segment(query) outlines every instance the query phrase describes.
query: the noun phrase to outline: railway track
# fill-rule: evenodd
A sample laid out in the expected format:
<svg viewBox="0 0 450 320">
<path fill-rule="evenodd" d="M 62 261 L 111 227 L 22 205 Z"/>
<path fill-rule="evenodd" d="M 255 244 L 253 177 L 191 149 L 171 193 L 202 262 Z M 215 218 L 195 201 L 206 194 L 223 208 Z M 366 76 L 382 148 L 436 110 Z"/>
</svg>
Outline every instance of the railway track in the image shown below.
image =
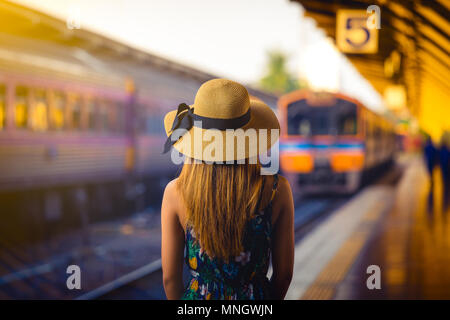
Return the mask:
<svg viewBox="0 0 450 320">
<path fill-rule="evenodd" d="M 78 265 L 82 272 L 82 292 L 89 292 L 100 286 L 135 270 L 147 262 L 159 258 L 159 216 L 156 224 L 150 216 L 144 224 L 139 218 L 141 213 L 123 220 L 95 224 L 91 226 L 88 234 L 81 232 L 76 232 L 53 239 L 48 242 L 38 243 L 32 246 L 24 247 L 18 247 L 0 240 L 0 299 L 73 299 L 81 294 L 76 290 L 67 290 L 66 281 L 69 276 L 66 272 L 68 265 Z M 137 219 L 139 223 L 134 223 Z"/>
</svg>

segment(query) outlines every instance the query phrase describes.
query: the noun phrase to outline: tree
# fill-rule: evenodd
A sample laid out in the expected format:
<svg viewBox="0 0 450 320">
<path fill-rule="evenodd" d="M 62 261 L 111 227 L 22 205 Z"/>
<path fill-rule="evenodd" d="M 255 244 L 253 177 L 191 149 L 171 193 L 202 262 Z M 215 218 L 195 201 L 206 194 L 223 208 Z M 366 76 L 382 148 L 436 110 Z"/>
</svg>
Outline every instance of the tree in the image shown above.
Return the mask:
<svg viewBox="0 0 450 320">
<path fill-rule="evenodd" d="M 295 77 L 290 74 L 287 70 L 286 65 L 287 59 L 284 53 L 277 51 L 269 51 L 268 54 L 268 61 L 266 75 L 260 80 L 260 84 L 263 89 L 276 94 L 281 94 L 289 92 L 294 90 L 299 89 L 299 83 Z"/>
</svg>

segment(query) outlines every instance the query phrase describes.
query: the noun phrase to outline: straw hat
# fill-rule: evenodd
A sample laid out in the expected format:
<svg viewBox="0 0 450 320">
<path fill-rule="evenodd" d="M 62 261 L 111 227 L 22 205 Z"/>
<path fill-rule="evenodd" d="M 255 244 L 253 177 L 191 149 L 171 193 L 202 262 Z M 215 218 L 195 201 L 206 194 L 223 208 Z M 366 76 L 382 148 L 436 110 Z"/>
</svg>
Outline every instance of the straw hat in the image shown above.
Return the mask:
<svg viewBox="0 0 450 320">
<path fill-rule="evenodd" d="M 198 90 L 193 105 L 180 104 L 177 110 L 167 113 L 164 119 L 164 125 L 168 138 L 165 145 L 164 152 L 168 152 L 172 146 L 181 153 L 191 158 L 199 160 L 218 162 L 238 160 L 255 157 L 269 149 L 278 139 L 280 126 L 276 116 L 270 108 L 260 100 L 251 99 L 245 87 L 234 81 L 223 79 L 214 79 L 204 83 Z"/>
</svg>

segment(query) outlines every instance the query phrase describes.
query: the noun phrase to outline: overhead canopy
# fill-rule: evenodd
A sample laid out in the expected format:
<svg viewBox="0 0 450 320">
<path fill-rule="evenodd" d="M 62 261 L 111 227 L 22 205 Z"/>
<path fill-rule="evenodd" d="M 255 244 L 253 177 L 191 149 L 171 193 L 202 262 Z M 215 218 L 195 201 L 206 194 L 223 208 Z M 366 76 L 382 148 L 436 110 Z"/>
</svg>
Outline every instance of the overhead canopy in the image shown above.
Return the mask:
<svg viewBox="0 0 450 320">
<path fill-rule="evenodd" d="M 396 85 L 402 85 L 406 88 L 407 106 L 411 114 L 418 119 L 421 127 L 435 138 L 438 139 L 444 129 L 450 130 L 450 20 L 450 0 L 421 1 L 403 0 L 366 0 L 290 0 L 299 3 L 305 8 L 305 15 L 313 18 L 317 23 L 331 38 L 336 39 L 336 17 L 339 9 L 357 9 L 366 10 L 371 5 L 377 5 L 380 9 L 380 23 L 378 49 L 377 53 L 346 53 L 347 56 L 363 76 L 367 78 L 378 92 L 384 96 L 386 88 Z"/>
</svg>

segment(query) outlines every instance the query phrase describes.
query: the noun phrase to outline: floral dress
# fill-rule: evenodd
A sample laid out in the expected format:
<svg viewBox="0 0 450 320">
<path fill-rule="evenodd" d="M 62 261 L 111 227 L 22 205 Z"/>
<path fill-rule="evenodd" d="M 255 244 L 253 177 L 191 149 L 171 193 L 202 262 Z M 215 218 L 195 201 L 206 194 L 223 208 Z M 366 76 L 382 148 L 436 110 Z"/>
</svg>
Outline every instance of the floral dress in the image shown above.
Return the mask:
<svg viewBox="0 0 450 320">
<path fill-rule="evenodd" d="M 190 273 L 190 279 L 181 299 L 192 300 L 212 299 L 223 300 L 249 300 L 270 299 L 269 288 L 269 282 L 267 276 L 271 253 L 271 239 L 272 225 L 271 221 L 272 205 L 272 200 L 278 184 L 278 176 L 275 174 L 272 197 L 267 207 L 254 215 L 247 223 L 243 240 L 244 252 L 227 262 L 220 259 L 209 257 L 202 249 L 196 240 L 194 231 L 188 226 L 186 230 L 186 253 L 185 260 Z"/>
</svg>

